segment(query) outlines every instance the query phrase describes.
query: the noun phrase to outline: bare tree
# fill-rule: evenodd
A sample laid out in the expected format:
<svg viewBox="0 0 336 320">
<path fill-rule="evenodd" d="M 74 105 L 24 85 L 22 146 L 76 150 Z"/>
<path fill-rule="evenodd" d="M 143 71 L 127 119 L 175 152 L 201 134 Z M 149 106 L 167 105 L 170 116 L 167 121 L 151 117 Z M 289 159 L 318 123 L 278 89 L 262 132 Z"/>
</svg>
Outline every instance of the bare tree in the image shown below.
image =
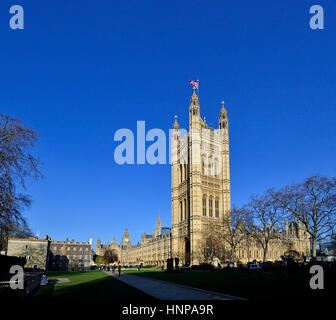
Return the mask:
<svg viewBox="0 0 336 320">
<path fill-rule="evenodd" d="M 213 221 L 209 220 L 205 226 L 204 224 L 203 235 L 203 240 L 200 244 L 198 249 L 199 261 L 207 263 L 212 263 L 216 259 L 223 262 L 229 258 L 231 251 L 229 250 L 225 240 L 224 233 L 224 224 L 217 221 Z"/>
<path fill-rule="evenodd" d="M 22 215 L 22 211 L 26 208 L 30 206 L 31 202 L 30 198 L 26 195 L 19 193 L 15 193 L 15 187 L 11 180 L 8 177 L 0 176 L 0 249 L 2 250 L 6 248 L 8 236 L 12 233 L 11 236 L 17 236 L 20 229 L 22 231 L 26 230 L 28 234 L 32 233 L 26 228 L 28 227 L 25 219 Z"/>
<path fill-rule="evenodd" d="M 0 172 L 1 176 L 6 175 L 10 177 L 14 180 L 18 179 L 22 186 L 25 186 L 25 178 L 28 177 L 41 178 L 42 174 L 39 169 L 40 165 L 39 160 L 30 152 L 30 148 L 35 146 L 35 144 L 39 137 L 38 133 L 25 125 L 18 119 L 1 114 L 0 115 Z"/>
<path fill-rule="evenodd" d="M 28 176 L 36 179 L 43 177 L 39 169 L 40 165 L 39 160 L 32 155 L 31 149 L 35 144 L 38 138 L 38 134 L 33 130 L 23 125 L 20 120 L 1 114 L 0 115 L 0 248 L 3 249 L 6 247 L 7 239 L 10 232 L 27 227 L 27 223 L 22 215 L 22 211 L 30 205 L 31 201 L 28 196 L 16 191 L 18 185 L 25 189 L 25 181 Z"/>
<path fill-rule="evenodd" d="M 117 252 L 113 249 L 107 249 L 106 251 L 105 249 L 104 255 L 103 257 L 105 261 L 107 264 L 115 262 L 119 261 L 118 260 L 118 256 Z"/>
<path fill-rule="evenodd" d="M 336 218 L 336 177 L 330 178 L 319 175 L 315 175 L 306 179 L 301 183 L 285 187 L 275 194 L 279 203 L 292 219 L 300 221 L 304 226 L 311 238 L 312 244 L 312 256 L 316 258 L 316 247 L 317 241 L 330 237 L 335 226 Z"/>
<path fill-rule="evenodd" d="M 282 240 L 281 233 L 277 231 L 279 223 L 283 220 L 283 211 L 281 207 L 274 197 L 274 192 L 271 188 L 264 193 L 265 194 L 259 196 L 253 195 L 250 201 L 244 209 L 248 211 L 250 216 L 247 220 L 248 224 L 247 223 L 246 233 L 254 239 L 257 245 L 260 245 L 263 251 L 263 261 L 267 261 L 270 242 L 274 240 Z M 257 228 L 255 225 L 256 222 L 259 226 Z"/>
<path fill-rule="evenodd" d="M 336 254 L 336 236 L 334 233 L 331 238 L 332 238 L 332 249 L 334 254 Z"/>
<path fill-rule="evenodd" d="M 245 226 L 249 223 L 250 216 L 248 211 L 245 207 L 239 208 L 234 207 L 231 211 L 231 213 L 225 216 L 223 220 L 224 228 L 224 232 L 220 234 L 221 239 L 222 237 L 223 242 L 227 244 L 229 248 L 229 250 L 224 249 L 225 254 L 231 261 L 236 262 L 237 259 L 236 256 L 237 249 L 242 242 L 246 241 L 247 235 Z"/>
</svg>

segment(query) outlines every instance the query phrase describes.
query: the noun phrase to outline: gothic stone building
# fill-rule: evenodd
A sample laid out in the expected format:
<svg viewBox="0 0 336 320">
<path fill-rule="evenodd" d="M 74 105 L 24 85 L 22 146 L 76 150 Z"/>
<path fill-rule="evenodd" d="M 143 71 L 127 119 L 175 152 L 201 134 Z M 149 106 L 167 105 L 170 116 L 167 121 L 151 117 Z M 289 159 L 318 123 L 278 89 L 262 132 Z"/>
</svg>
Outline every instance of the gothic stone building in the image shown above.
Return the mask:
<svg viewBox="0 0 336 320">
<path fill-rule="evenodd" d="M 159 215 L 153 235 L 142 234 L 140 243 L 133 246 L 127 228 L 124 233 L 121 245 L 117 244 L 115 238 L 111 244 L 103 245 L 99 239 L 97 243 L 96 253 L 102 255 L 107 248 L 111 248 L 117 251 L 120 262 L 125 265 L 135 265 L 142 264 L 160 265 L 164 264 L 167 258 L 178 257 L 183 264 L 198 264 L 202 262 L 202 252 L 209 227 L 215 225 L 219 228 L 224 228 L 223 220 L 230 214 L 231 197 L 230 192 L 229 139 L 228 115 L 223 103 L 219 114 L 218 131 L 212 128 L 201 118 L 199 98 L 194 89 L 189 108 L 189 130 L 182 137 L 176 115 L 172 131 L 171 156 L 172 160 L 171 173 L 172 228 L 162 228 Z M 279 232 L 279 239 L 270 244 L 268 260 L 272 261 L 278 260 L 288 248 L 284 246 L 282 239 L 290 239 L 292 249 L 305 256 L 309 255 L 310 249 L 310 242 L 308 236 L 301 225 L 292 223 L 289 227 L 286 221 L 285 230 L 276 229 L 271 232 Z M 237 258 L 244 263 L 249 261 L 262 259 L 262 249 L 252 242 L 244 243 L 237 249 Z"/>
<path fill-rule="evenodd" d="M 117 251 L 119 261 L 123 265 L 131 265 L 133 266 L 142 264 L 147 265 L 164 265 L 167 259 L 171 257 L 171 229 L 166 227 L 162 227 L 162 225 L 159 213 L 155 229 L 152 235 L 144 233 L 141 236 L 141 242 L 134 245 L 131 244 L 131 239 L 127 228 L 125 228 L 121 244 L 117 245 L 115 237 L 110 244 L 102 245 L 99 238 L 96 245 L 96 255 L 104 255 L 105 250 L 110 249 Z"/>
</svg>

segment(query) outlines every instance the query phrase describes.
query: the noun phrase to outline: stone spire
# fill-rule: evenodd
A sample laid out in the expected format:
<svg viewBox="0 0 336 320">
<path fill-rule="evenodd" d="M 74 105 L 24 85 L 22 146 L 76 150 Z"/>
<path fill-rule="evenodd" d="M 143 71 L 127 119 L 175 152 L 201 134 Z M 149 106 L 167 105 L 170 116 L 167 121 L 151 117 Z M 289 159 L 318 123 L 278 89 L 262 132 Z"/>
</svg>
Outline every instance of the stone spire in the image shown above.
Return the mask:
<svg viewBox="0 0 336 320">
<path fill-rule="evenodd" d="M 221 129 L 225 128 L 227 127 L 228 119 L 227 115 L 227 111 L 224 106 L 224 101 L 222 101 L 222 107 L 220 111 L 219 118 L 219 122 L 218 122 L 220 130 Z"/>
<path fill-rule="evenodd" d="M 177 121 L 177 115 L 175 115 L 175 121 L 173 125 L 173 129 L 179 129 L 179 125 Z"/>
<path fill-rule="evenodd" d="M 190 100 L 192 106 L 192 104 L 195 104 L 199 106 L 199 98 L 197 94 L 196 93 L 196 89 L 194 86 L 193 90 L 193 94 Z"/>
<path fill-rule="evenodd" d="M 220 113 L 220 115 L 226 115 L 227 113 L 227 112 L 224 106 L 225 102 L 223 100 L 221 103 L 222 107 Z"/>
<path fill-rule="evenodd" d="M 162 227 L 162 225 L 160 217 L 160 211 L 158 211 L 158 217 L 156 225 Z"/>
<path fill-rule="evenodd" d="M 202 120 L 200 116 L 200 107 L 198 95 L 196 93 L 196 89 L 194 86 L 193 91 L 194 91 L 192 96 L 190 100 L 189 117 L 189 125 L 190 129 L 191 127 L 195 128 L 201 124 Z"/>
<path fill-rule="evenodd" d="M 158 213 L 158 216 L 155 229 L 154 232 L 154 237 L 158 237 L 156 236 L 160 235 L 160 230 L 161 232 L 162 225 L 160 217 L 160 210 Z"/>
</svg>

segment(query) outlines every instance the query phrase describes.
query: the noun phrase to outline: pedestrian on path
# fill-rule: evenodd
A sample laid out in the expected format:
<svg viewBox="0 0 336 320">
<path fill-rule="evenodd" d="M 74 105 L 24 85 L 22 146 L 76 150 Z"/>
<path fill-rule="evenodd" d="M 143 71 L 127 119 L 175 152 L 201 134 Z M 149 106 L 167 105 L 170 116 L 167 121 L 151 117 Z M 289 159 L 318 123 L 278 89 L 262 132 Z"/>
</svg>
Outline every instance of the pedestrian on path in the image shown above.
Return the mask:
<svg viewBox="0 0 336 320">
<path fill-rule="evenodd" d="M 121 274 L 121 268 L 120 261 L 118 265 L 118 271 L 120 277 Z"/>
</svg>

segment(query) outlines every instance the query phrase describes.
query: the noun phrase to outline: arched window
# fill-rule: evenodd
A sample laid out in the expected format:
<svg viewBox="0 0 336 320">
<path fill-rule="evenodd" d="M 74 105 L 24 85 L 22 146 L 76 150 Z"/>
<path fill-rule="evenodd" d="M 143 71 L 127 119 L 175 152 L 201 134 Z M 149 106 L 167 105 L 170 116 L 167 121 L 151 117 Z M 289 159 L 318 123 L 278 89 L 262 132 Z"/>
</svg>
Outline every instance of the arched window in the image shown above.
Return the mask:
<svg viewBox="0 0 336 320">
<path fill-rule="evenodd" d="M 219 218 L 219 200 L 217 197 L 215 200 L 215 217 L 218 218 Z"/>
<path fill-rule="evenodd" d="M 218 171 L 218 161 L 216 158 L 214 161 L 214 175 L 217 176 L 218 176 L 219 172 Z"/>
<path fill-rule="evenodd" d="M 213 200 L 211 196 L 209 199 L 209 217 L 212 217 L 213 215 Z"/>
<path fill-rule="evenodd" d="M 184 199 L 184 219 L 188 218 L 187 217 L 187 212 L 186 203 L 186 199 Z"/>
<path fill-rule="evenodd" d="M 180 221 L 184 220 L 183 219 L 183 212 L 182 201 L 180 201 Z"/>
<path fill-rule="evenodd" d="M 180 164 L 180 183 L 182 183 L 183 179 L 183 166 L 184 165 Z"/>
<path fill-rule="evenodd" d="M 210 157 L 208 159 L 208 175 L 211 176 L 213 175 L 213 169 L 212 171 L 213 167 L 213 159 L 214 158 Z"/>
<path fill-rule="evenodd" d="M 201 159 L 202 163 L 202 174 L 205 175 L 205 158 L 203 154 L 202 156 L 202 161 Z"/>
<path fill-rule="evenodd" d="M 184 179 L 187 180 L 187 164 L 185 164 L 184 167 Z"/>
<path fill-rule="evenodd" d="M 203 212 L 203 216 L 206 216 L 206 197 L 207 196 L 203 195 L 202 205 L 203 209 L 202 214 Z"/>
</svg>

